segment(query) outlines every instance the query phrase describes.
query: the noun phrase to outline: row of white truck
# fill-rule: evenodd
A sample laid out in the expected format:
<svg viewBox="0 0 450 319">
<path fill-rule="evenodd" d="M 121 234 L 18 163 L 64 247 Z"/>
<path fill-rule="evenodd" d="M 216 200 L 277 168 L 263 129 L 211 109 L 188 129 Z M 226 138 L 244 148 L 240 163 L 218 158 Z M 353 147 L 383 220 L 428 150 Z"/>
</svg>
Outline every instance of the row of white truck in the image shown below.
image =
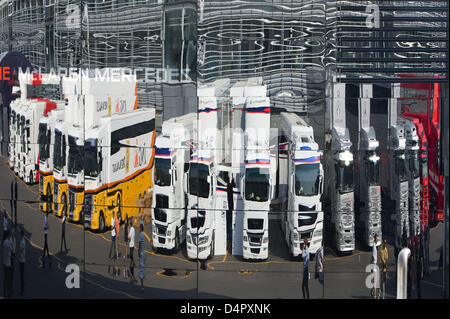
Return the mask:
<svg viewBox="0 0 450 319">
<path fill-rule="evenodd" d="M 341 83 L 329 85 L 325 121 L 325 150 L 319 149 L 313 128 L 304 117 L 291 113 L 280 113 L 278 129 L 271 129 L 271 104 L 262 78 L 250 78 L 231 85 L 228 78 L 197 87 L 198 111 L 162 122 L 161 135 L 155 137 L 155 110 L 137 108 L 136 78 L 112 81 L 94 76 L 55 79 L 49 75 L 29 76 L 21 75 L 21 97 L 11 103 L 10 150 L 10 166 L 28 183 L 39 182 L 41 209 L 59 215 L 66 214 L 70 221 L 83 223 L 88 228 L 102 231 L 109 227 L 112 214 L 118 213 L 120 219 L 130 218 L 138 212 L 136 201 L 152 190 L 152 244 L 155 248 L 177 250 L 185 240 L 188 258 L 206 259 L 215 255 L 223 255 L 230 248 L 233 255 L 242 255 L 244 259 L 267 259 L 269 251 L 269 220 L 279 220 L 291 257 L 299 256 L 306 237 L 313 254 L 322 244 L 325 230 L 329 230 L 336 249 L 341 252 L 352 252 L 355 248 L 355 233 L 362 233 L 365 245 L 371 245 L 375 234 L 382 238 L 381 208 L 383 191 L 393 208 L 390 218 L 407 231 L 420 232 L 418 176 L 414 170 L 415 156 L 418 152 L 418 138 L 413 124 L 397 115 L 394 92 L 391 99 L 378 101 L 371 85 L 352 86 Z M 28 99 L 26 85 L 61 85 L 64 101 Z M 382 112 L 370 110 L 379 107 Z"/>
</svg>

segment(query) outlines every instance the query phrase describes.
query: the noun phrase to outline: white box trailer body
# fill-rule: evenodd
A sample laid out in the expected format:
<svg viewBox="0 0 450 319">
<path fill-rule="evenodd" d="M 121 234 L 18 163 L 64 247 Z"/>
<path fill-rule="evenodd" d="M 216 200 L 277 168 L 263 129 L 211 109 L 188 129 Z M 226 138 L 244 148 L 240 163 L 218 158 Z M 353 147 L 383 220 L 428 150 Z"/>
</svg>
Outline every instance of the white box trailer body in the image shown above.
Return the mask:
<svg viewBox="0 0 450 319">
<path fill-rule="evenodd" d="M 162 126 L 162 134 L 157 137 L 155 143 L 155 154 L 154 177 L 152 208 L 152 244 L 154 248 L 171 249 L 178 250 L 182 242 L 184 242 L 186 235 L 186 214 L 187 196 L 184 192 L 184 187 L 185 167 L 189 164 L 189 160 L 193 141 L 194 127 L 197 123 L 197 114 L 190 113 L 185 115 L 165 121 Z"/>
<path fill-rule="evenodd" d="M 280 188 L 279 197 L 286 203 L 281 212 L 281 226 L 292 257 L 300 256 L 304 238 L 308 239 L 310 251 L 313 255 L 322 246 L 323 230 L 323 215 L 321 199 L 323 187 L 323 167 L 321 163 L 322 153 L 314 139 L 313 128 L 297 115 L 292 113 L 281 113 L 280 136 L 281 141 L 286 146 L 280 145 L 279 166 L 284 165 L 280 172 L 280 182 L 285 180 L 286 188 Z M 285 159 L 281 160 L 283 155 Z"/>
<path fill-rule="evenodd" d="M 269 235 L 269 214 L 271 201 L 275 190 L 276 161 L 271 156 L 269 141 L 270 141 L 270 99 L 262 96 L 247 97 L 245 111 L 245 172 L 241 178 L 241 192 L 243 199 L 243 259 L 268 259 Z"/>
<path fill-rule="evenodd" d="M 89 129 L 97 125 L 102 117 L 117 113 L 121 113 L 136 109 L 138 104 L 137 95 L 137 82 L 135 76 L 125 76 L 122 78 L 119 69 L 119 74 L 112 75 L 109 71 L 99 70 L 99 74 L 82 75 L 76 75 L 72 77 L 66 77 L 62 79 L 63 94 L 72 111 L 73 117 L 71 126 L 68 130 L 68 165 L 67 188 L 69 203 L 68 208 L 70 221 L 78 222 L 82 220 L 82 210 L 84 202 L 84 183 L 83 152 L 84 144 L 85 130 Z M 65 189 L 65 183 L 60 186 Z"/>
<path fill-rule="evenodd" d="M 28 109 L 24 112 L 25 120 L 24 134 L 23 139 L 25 143 L 22 150 L 23 160 L 23 165 L 20 171 L 19 176 L 26 182 L 30 184 L 39 181 L 39 145 L 38 141 L 39 129 L 39 124 L 42 117 L 52 110 L 57 109 L 63 109 L 64 105 L 64 101 L 54 101 L 43 99 L 33 100 Z"/>
<path fill-rule="evenodd" d="M 124 113 L 116 114 L 101 118 L 99 125 L 86 130 L 84 145 L 85 167 L 84 223 L 86 228 L 103 230 L 111 225 L 111 219 L 113 212 L 117 213 L 120 221 L 132 217 L 139 212 L 135 202 L 144 196 L 152 186 L 152 169 L 154 157 L 155 127 L 155 109 L 140 109 Z"/>
<path fill-rule="evenodd" d="M 187 240 L 186 245 L 188 258 L 204 260 L 214 256 L 215 236 L 215 227 L 216 188 L 217 182 L 216 177 L 218 173 L 218 166 L 222 161 L 222 149 L 221 145 L 222 139 L 218 125 L 218 102 L 216 96 L 205 96 L 207 94 L 199 90 L 198 123 L 197 132 L 194 132 L 194 143 L 196 147 L 190 159 L 189 166 L 189 170 L 186 177 L 188 202 L 187 223 Z"/>
</svg>

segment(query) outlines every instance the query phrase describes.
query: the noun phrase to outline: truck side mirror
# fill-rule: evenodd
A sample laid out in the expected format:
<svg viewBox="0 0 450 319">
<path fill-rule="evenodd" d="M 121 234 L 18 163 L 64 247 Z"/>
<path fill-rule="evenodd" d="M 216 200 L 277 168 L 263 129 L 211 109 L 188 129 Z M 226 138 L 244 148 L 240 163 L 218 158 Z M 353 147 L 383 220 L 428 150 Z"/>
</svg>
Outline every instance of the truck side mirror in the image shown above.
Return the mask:
<svg viewBox="0 0 450 319">
<path fill-rule="evenodd" d="M 322 194 L 323 192 L 323 175 L 320 175 L 319 178 L 319 194 Z"/>
</svg>

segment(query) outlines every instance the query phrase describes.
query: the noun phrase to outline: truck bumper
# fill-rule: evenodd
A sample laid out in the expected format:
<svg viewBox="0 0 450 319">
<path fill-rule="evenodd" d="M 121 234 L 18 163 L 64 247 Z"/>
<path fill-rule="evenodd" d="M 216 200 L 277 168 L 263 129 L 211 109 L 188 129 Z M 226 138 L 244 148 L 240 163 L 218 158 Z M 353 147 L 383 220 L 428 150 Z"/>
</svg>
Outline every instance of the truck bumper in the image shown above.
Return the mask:
<svg viewBox="0 0 450 319">
<path fill-rule="evenodd" d="M 193 259 L 206 260 L 211 254 L 211 244 L 206 244 L 197 246 L 193 244 L 187 244 L 187 254 L 189 259 Z"/>
<path fill-rule="evenodd" d="M 268 258 L 268 245 L 258 246 L 259 247 L 254 246 L 250 246 L 244 243 L 243 248 L 243 258 L 247 260 L 251 259 L 258 260 L 264 260 Z"/>
<path fill-rule="evenodd" d="M 154 247 L 157 248 L 171 250 L 175 248 L 175 242 L 174 238 L 171 238 L 166 236 L 162 236 L 154 234 L 152 234 L 152 242 Z"/>
</svg>

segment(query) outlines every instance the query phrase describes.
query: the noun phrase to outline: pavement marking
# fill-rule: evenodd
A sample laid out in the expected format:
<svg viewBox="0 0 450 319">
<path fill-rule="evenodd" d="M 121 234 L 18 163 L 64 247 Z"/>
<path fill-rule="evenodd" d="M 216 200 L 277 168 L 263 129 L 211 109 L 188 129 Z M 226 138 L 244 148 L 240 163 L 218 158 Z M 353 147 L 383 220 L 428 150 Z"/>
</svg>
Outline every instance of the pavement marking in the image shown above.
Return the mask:
<svg viewBox="0 0 450 319">
<path fill-rule="evenodd" d="M 222 261 L 223 262 L 225 262 L 228 254 L 228 250 L 227 248 L 226 253 Z"/>
<path fill-rule="evenodd" d="M 427 280 L 422 279 L 422 282 L 424 282 L 428 284 L 429 284 L 442 288 L 443 286 L 442 284 L 438 284 Z"/>
<path fill-rule="evenodd" d="M 247 269 L 247 270 L 242 269 L 242 270 L 236 272 L 240 275 L 251 275 L 252 273 L 253 272 Z"/>
<path fill-rule="evenodd" d="M 192 274 L 193 272 L 191 271 L 187 272 L 189 273 L 182 276 L 172 276 L 166 275 L 164 274 L 165 270 L 163 269 L 160 271 L 155 273 L 155 274 L 166 278 L 170 278 L 185 279 L 189 278 Z"/>
<path fill-rule="evenodd" d="M 144 234 L 146 238 L 150 244 L 151 246 L 152 242 L 152 241 L 150 237 L 144 232 Z"/>
</svg>

